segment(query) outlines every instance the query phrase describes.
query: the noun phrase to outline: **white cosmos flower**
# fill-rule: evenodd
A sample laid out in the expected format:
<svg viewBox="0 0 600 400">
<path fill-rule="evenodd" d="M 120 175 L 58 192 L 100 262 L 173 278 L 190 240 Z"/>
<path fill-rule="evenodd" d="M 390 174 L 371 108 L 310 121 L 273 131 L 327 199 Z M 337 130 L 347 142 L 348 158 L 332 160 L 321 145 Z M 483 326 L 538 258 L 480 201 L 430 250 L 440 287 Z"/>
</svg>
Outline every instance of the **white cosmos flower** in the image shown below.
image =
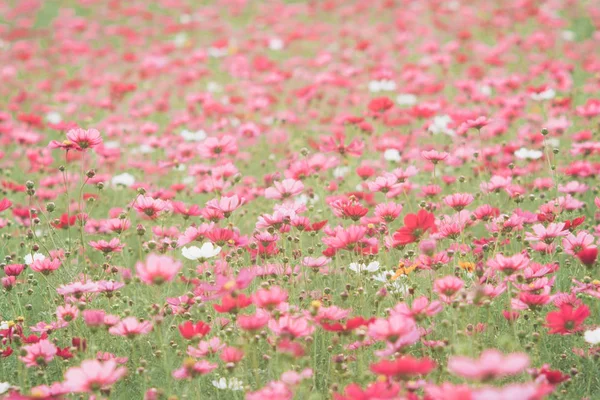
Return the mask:
<svg viewBox="0 0 600 400">
<path fill-rule="evenodd" d="M 212 383 L 213 386 L 221 390 L 230 389 L 228 390 L 238 391 L 243 390 L 243 383 L 239 378 L 232 377 L 228 379 L 222 377 L 218 380 L 213 380 Z"/>
<path fill-rule="evenodd" d="M 146 144 L 142 144 L 136 149 L 135 149 L 134 153 L 136 152 L 144 154 L 146 154 L 152 153 L 156 150 L 151 146 Z"/>
<path fill-rule="evenodd" d="M 480 93 L 486 96 L 490 96 L 492 93 L 492 88 L 489 86 L 485 85 L 480 87 L 479 88 Z"/>
<path fill-rule="evenodd" d="M 396 90 L 396 84 L 394 81 L 388 80 L 372 80 L 374 81 L 370 81 L 368 85 L 369 91 L 375 93 L 379 92 L 392 91 Z"/>
<path fill-rule="evenodd" d="M 349 269 L 357 273 L 365 271 L 372 273 L 378 271 L 380 267 L 380 266 L 379 262 L 375 261 L 368 264 L 369 265 L 354 263 L 349 264 Z"/>
<path fill-rule="evenodd" d="M 553 89 L 549 88 L 539 93 L 532 93 L 530 97 L 534 100 L 538 101 L 549 100 L 554 98 L 556 94 L 556 93 Z"/>
<path fill-rule="evenodd" d="M 208 49 L 208 54 L 212 57 L 217 58 L 225 56 L 227 54 L 228 50 L 227 48 L 218 48 L 212 47 Z"/>
<path fill-rule="evenodd" d="M 527 159 L 536 160 L 542 157 L 543 155 L 542 151 L 536 150 L 531 150 L 523 147 L 513 153 L 518 159 L 526 160 Z"/>
<path fill-rule="evenodd" d="M 117 141 L 106 141 L 108 142 L 104 142 L 103 144 L 105 148 L 113 149 L 121 147 L 121 144 Z"/>
<path fill-rule="evenodd" d="M 588 343 L 594 345 L 600 344 L 600 328 L 596 328 L 598 329 L 585 331 L 584 336 L 584 340 Z"/>
<path fill-rule="evenodd" d="M 47 114 L 46 115 L 46 120 L 51 123 L 53 124 L 57 124 L 61 122 L 62 122 L 62 117 L 60 113 L 52 111 Z"/>
<path fill-rule="evenodd" d="M 409 292 L 409 286 L 405 283 L 401 282 L 401 281 L 402 280 L 398 279 L 390 282 L 390 286 L 389 288 L 391 293 L 398 294 L 407 295 Z"/>
<path fill-rule="evenodd" d="M 379 273 L 371 276 L 376 281 L 383 283 L 386 283 L 388 280 L 388 273 L 385 271 L 383 271 Z"/>
<path fill-rule="evenodd" d="M 12 385 L 10 383 L 6 382 L 0 382 L 0 395 L 5 393 L 10 389 Z"/>
<path fill-rule="evenodd" d="M 443 115 L 441 116 L 434 116 L 432 123 L 428 126 L 428 131 L 434 134 L 444 133 L 450 136 L 455 136 L 455 131 L 451 129 L 447 126 L 453 121 L 451 117 L 447 115 Z"/>
<path fill-rule="evenodd" d="M 386 149 L 384 153 L 384 159 L 388 161 L 398 162 L 402 159 L 401 158 L 399 151 L 396 149 Z"/>
<path fill-rule="evenodd" d="M 573 41 L 576 39 L 576 35 L 573 31 L 567 30 L 565 30 L 561 32 L 561 37 L 566 41 Z"/>
<path fill-rule="evenodd" d="M 182 255 L 186 258 L 190 260 L 207 259 L 211 258 L 219 254 L 221 250 L 221 247 L 215 246 L 210 242 L 205 242 L 201 248 L 195 247 L 197 246 L 185 247 L 182 248 Z"/>
<path fill-rule="evenodd" d="M 111 184 L 114 186 L 121 185 L 128 187 L 132 186 L 135 182 L 135 177 L 132 175 L 128 173 L 124 173 L 117 175 L 113 176 L 111 180 Z"/>
<path fill-rule="evenodd" d="M 41 261 L 45 259 L 46 258 L 43 254 L 39 253 L 34 253 L 32 257 L 31 253 L 24 256 L 24 260 L 25 264 L 29 266 L 30 265 L 35 261 L 39 260 Z"/>
<path fill-rule="evenodd" d="M 196 142 L 203 141 L 207 136 L 204 130 L 199 130 L 195 132 L 192 132 L 187 130 L 183 130 L 180 134 L 180 136 L 182 136 L 185 141 L 192 142 Z"/>
<path fill-rule="evenodd" d="M 284 41 L 278 38 L 271 38 L 268 43 L 269 48 L 270 50 L 277 51 L 283 49 L 284 45 Z"/>
<path fill-rule="evenodd" d="M 222 86 L 218 83 L 214 82 L 210 81 L 212 82 L 208 82 L 207 87 L 207 91 L 213 93 L 222 91 Z"/>
<path fill-rule="evenodd" d="M 10 326 L 8 321 L 1 321 L 0 324 L 0 330 L 5 330 L 9 329 Z"/>
<path fill-rule="evenodd" d="M 295 199 L 294 199 L 296 203 L 304 205 L 309 204 L 314 204 L 319 200 L 319 196 L 314 194 L 312 198 L 304 194 L 300 195 L 295 197 Z"/>
<path fill-rule="evenodd" d="M 337 167 L 333 170 L 333 174 L 335 178 L 342 178 L 347 175 L 350 170 L 349 167 Z"/>
<path fill-rule="evenodd" d="M 184 32 L 180 33 L 179 33 L 174 37 L 173 42 L 176 47 L 183 47 L 186 43 L 188 38 L 187 37 L 186 33 L 182 33 Z"/>
<path fill-rule="evenodd" d="M 404 106 L 411 106 L 417 103 L 417 98 L 415 95 L 411 94 L 400 94 L 396 97 L 396 101 L 399 105 Z"/>
</svg>

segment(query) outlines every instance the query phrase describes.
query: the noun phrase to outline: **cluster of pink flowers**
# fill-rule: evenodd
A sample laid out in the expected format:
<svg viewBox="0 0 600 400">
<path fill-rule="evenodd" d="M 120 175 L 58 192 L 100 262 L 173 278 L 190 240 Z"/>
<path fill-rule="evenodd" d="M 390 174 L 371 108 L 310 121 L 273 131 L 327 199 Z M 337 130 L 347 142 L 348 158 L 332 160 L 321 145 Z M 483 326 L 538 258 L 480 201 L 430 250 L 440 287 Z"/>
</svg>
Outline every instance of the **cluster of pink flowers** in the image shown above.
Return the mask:
<svg viewBox="0 0 600 400">
<path fill-rule="evenodd" d="M 600 198 L 595 178 L 600 172 L 600 3 L 568 0 L 444 1 L 361 0 L 283 1 L 216 0 L 205 4 L 185 0 L 48 2 L 25 0 L 0 4 L 0 94 L 0 231 L 2 255 L 0 266 L 0 399 L 124 398 L 165 399 L 170 398 L 392 400 L 537 400 L 547 398 L 600 398 L 595 366 L 600 355 L 599 272 Z"/>
</svg>

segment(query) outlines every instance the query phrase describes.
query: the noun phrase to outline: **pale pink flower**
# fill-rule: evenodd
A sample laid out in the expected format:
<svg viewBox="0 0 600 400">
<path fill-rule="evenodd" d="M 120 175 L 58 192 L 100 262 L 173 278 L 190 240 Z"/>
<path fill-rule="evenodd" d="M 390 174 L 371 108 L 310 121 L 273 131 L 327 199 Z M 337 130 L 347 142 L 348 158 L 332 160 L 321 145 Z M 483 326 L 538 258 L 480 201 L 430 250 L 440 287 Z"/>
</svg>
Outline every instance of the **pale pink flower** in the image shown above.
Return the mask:
<svg viewBox="0 0 600 400">
<path fill-rule="evenodd" d="M 569 231 L 565 229 L 565 223 L 550 223 L 546 228 L 541 224 L 537 224 L 532 227 L 534 233 L 526 232 L 526 240 L 535 242 L 540 241 L 546 244 L 550 244 L 558 237 L 563 237 L 569 235 Z"/>
<path fill-rule="evenodd" d="M 145 262 L 138 262 L 136 265 L 136 271 L 141 281 L 149 285 L 155 284 L 159 284 L 170 281 L 174 278 L 181 268 L 182 266 L 181 262 L 168 256 L 162 255 L 150 254 L 147 258 Z"/>
<path fill-rule="evenodd" d="M 43 339 L 36 343 L 29 345 L 23 346 L 22 349 L 26 354 L 18 358 L 28 367 L 33 367 L 38 366 L 42 367 L 47 365 L 55 356 L 58 350 L 56 346 L 47 339 Z"/>
<path fill-rule="evenodd" d="M 79 367 L 72 367 L 67 370 L 65 374 L 65 379 L 64 386 L 74 393 L 87 393 L 96 392 L 102 390 L 107 390 L 120 379 L 125 376 L 127 371 L 125 367 L 118 367 L 116 360 L 110 360 L 103 362 L 96 360 L 84 360 Z"/>
<path fill-rule="evenodd" d="M 100 133 L 95 129 L 89 129 L 87 130 L 79 128 L 75 128 L 77 129 L 72 129 L 67 132 L 66 136 L 69 141 L 74 143 L 78 146 L 78 150 L 84 150 L 98 146 L 102 143 L 102 139 Z"/>
<path fill-rule="evenodd" d="M 277 319 L 271 319 L 268 324 L 268 326 L 275 334 L 292 338 L 308 336 L 314 332 L 315 327 L 310 324 L 308 320 L 302 317 L 293 317 L 289 315 L 285 315 L 276 320 Z"/>
<path fill-rule="evenodd" d="M 268 199 L 286 199 L 295 196 L 299 194 L 304 190 L 304 186 L 302 182 L 294 179 L 286 179 L 281 182 L 277 181 L 273 183 L 274 187 L 270 187 L 265 190 L 265 197 Z"/>
<path fill-rule="evenodd" d="M 109 333 L 113 335 L 120 336 L 125 336 L 129 338 L 132 338 L 138 335 L 145 334 L 149 333 L 153 327 L 152 323 L 149 321 L 144 321 L 140 322 L 137 318 L 133 317 L 127 317 L 120 321 L 113 326 L 109 329 Z"/>
<path fill-rule="evenodd" d="M 505 356 L 497 350 L 493 349 L 486 349 L 477 360 L 466 357 L 458 356 L 451 356 L 448 361 L 448 370 L 454 374 L 469 379 L 484 381 L 518 374 L 524 371 L 529 365 L 529 357 L 523 353 L 514 353 Z"/>
</svg>

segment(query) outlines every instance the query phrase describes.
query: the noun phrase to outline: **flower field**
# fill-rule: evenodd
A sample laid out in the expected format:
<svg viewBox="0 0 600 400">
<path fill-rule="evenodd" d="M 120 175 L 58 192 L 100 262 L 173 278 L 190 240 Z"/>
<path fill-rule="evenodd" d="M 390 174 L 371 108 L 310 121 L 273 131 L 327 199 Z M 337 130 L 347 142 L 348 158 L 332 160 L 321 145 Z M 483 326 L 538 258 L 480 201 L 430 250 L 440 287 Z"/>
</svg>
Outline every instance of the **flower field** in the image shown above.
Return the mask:
<svg viewBox="0 0 600 400">
<path fill-rule="evenodd" d="M 600 399 L 600 193 L 600 3 L 589 0 L 378 0 L 248 1 L 145 0 L 0 0 L 0 399 L 49 399 L 450 400 Z"/>
</svg>

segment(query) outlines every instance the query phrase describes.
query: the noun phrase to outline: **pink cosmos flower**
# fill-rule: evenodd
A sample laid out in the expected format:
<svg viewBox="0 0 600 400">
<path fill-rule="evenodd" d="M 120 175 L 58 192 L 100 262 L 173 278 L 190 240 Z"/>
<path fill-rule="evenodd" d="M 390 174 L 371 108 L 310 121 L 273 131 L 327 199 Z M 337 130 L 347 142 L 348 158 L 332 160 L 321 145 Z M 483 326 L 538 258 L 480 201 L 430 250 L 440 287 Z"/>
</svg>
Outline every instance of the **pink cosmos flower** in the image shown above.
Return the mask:
<svg viewBox="0 0 600 400">
<path fill-rule="evenodd" d="M 211 354 L 215 354 L 219 351 L 226 346 L 218 337 L 214 337 L 206 341 L 200 341 L 196 347 L 188 346 L 187 350 L 187 354 L 192 357 L 201 358 Z"/>
<path fill-rule="evenodd" d="M 587 249 L 597 247 L 592 243 L 596 242 L 594 236 L 585 231 L 579 231 L 576 236 L 570 233 L 562 240 L 562 245 L 564 250 L 567 254 L 575 256 L 582 251 Z"/>
<path fill-rule="evenodd" d="M 320 150 L 324 152 L 336 152 L 343 156 L 350 155 L 356 157 L 360 157 L 365 147 L 365 143 L 359 139 L 354 139 L 346 146 L 345 141 L 346 137 L 342 130 L 336 130 L 332 136 L 325 136 L 321 137 L 321 141 Z"/>
<path fill-rule="evenodd" d="M 1 212 L 11 207 L 13 203 L 7 198 L 3 198 L 5 199 L 0 200 L 0 212 Z"/>
<path fill-rule="evenodd" d="M 106 254 L 113 252 L 121 252 L 125 245 L 121 243 L 118 238 L 113 238 L 108 242 L 104 240 L 94 241 L 90 241 L 89 244 L 92 247 Z"/>
<path fill-rule="evenodd" d="M 107 230 L 115 233 L 119 234 L 129 229 L 131 225 L 131 221 L 127 219 L 113 218 L 112 218 L 105 221 L 104 220 L 104 225 Z"/>
<path fill-rule="evenodd" d="M 387 318 L 380 318 L 371 323 L 368 328 L 368 335 L 375 340 L 381 340 L 389 342 L 399 347 L 416 343 L 420 336 L 420 334 L 414 321 L 412 318 L 399 314 L 395 314 L 386 319 Z"/>
<path fill-rule="evenodd" d="M 162 200 L 146 196 L 140 196 L 134 201 L 133 207 L 139 214 L 146 217 L 150 219 L 156 219 L 162 211 L 166 210 L 168 207 L 167 203 Z"/>
<path fill-rule="evenodd" d="M 87 294 L 96 293 L 98 290 L 98 285 L 94 282 L 73 282 L 68 284 L 62 285 L 56 289 L 58 293 L 64 296 L 72 295 L 77 298 L 81 298 L 83 295 Z"/>
<path fill-rule="evenodd" d="M 540 241 L 546 244 L 551 244 L 555 239 L 559 237 L 563 237 L 569 235 L 569 231 L 565 229 L 565 223 L 550 223 L 546 228 L 541 224 L 537 224 L 532 227 L 534 233 L 526 232 L 526 240 L 535 242 Z"/>
<path fill-rule="evenodd" d="M 136 271 L 141 281 L 148 285 L 159 284 L 170 281 L 177 275 L 182 266 L 182 263 L 168 256 L 162 255 L 150 254 L 147 258 L 145 262 L 138 262 L 136 265 Z"/>
<path fill-rule="evenodd" d="M 65 379 L 64 386 L 70 391 L 74 393 L 90 393 L 102 390 L 108 390 L 112 385 L 125 376 L 127 372 L 126 367 L 118 367 L 117 361 L 111 360 L 104 362 L 96 360 L 84 360 L 79 367 L 71 367 L 65 373 Z"/>
<path fill-rule="evenodd" d="M 295 196 L 299 194 L 304 190 L 304 186 L 302 182 L 294 179 L 286 179 L 280 182 L 273 182 L 274 187 L 270 187 L 265 190 L 265 197 L 268 199 L 286 199 Z"/>
<path fill-rule="evenodd" d="M 56 312 L 57 318 L 62 321 L 66 322 L 70 322 L 74 320 L 78 317 L 79 313 L 79 309 L 75 306 L 70 304 L 68 304 L 64 306 L 58 306 Z"/>
<path fill-rule="evenodd" d="M 457 211 L 460 211 L 470 204 L 474 201 L 474 196 L 468 193 L 455 193 L 444 198 L 444 203 Z"/>
<path fill-rule="evenodd" d="M 231 214 L 234 211 L 244 204 L 245 199 L 241 198 L 236 195 L 228 197 L 225 196 L 218 200 L 215 199 L 208 202 L 206 206 L 208 208 L 217 210 L 223 213 L 224 217 L 228 218 Z"/>
<path fill-rule="evenodd" d="M 335 249 L 351 248 L 352 247 L 363 239 L 367 231 L 366 227 L 362 226 L 355 225 L 351 225 L 350 227 L 344 228 L 339 227 L 334 230 L 330 236 L 322 239 L 323 243 Z"/>
<path fill-rule="evenodd" d="M 102 139 L 100 133 L 95 129 L 90 129 L 86 130 L 84 129 L 78 128 L 69 130 L 66 135 L 68 140 L 76 144 L 80 150 L 84 150 L 98 146 L 102 143 Z"/>
<path fill-rule="evenodd" d="M 149 333 L 153 328 L 153 324 L 149 321 L 144 321 L 140 322 L 137 318 L 130 316 L 120 321 L 113 326 L 109 329 L 109 333 L 113 335 L 120 336 L 125 336 L 129 338 L 132 338 L 138 335 L 145 334 Z"/>
<path fill-rule="evenodd" d="M 104 310 L 93 310 L 89 309 L 83 311 L 82 316 L 83 314 L 83 319 L 86 325 L 90 327 L 104 326 L 106 313 Z"/>
<path fill-rule="evenodd" d="M 59 268 L 61 264 L 61 260 L 57 258 L 46 258 L 42 260 L 38 259 L 34 260 L 30 267 L 33 271 L 43 273 L 41 274 L 47 275 L 55 271 Z"/>
<path fill-rule="evenodd" d="M 418 321 L 428 316 L 433 316 L 442 311 L 443 307 L 442 303 L 438 301 L 430 301 L 426 296 L 421 296 L 413 301 L 412 305 L 410 307 L 405 303 L 398 303 L 391 311 L 391 315 L 397 314 L 414 319 Z"/>
<path fill-rule="evenodd" d="M 240 362 L 244 356 L 244 352 L 240 349 L 233 347 L 226 347 L 221 350 L 219 357 L 223 362 L 227 363 L 236 364 Z"/>
<path fill-rule="evenodd" d="M 330 263 L 331 259 L 324 256 L 321 256 L 316 258 L 314 257 L 304 257 L 302 260 L 302 265 L 317 270 L 320 268 L 324 267 Z"/>
<path fill-rule="evenodd" d="M 495 258 L 488 260 L 487 265 L 496 270 L 502 272 L 507 275 L 511 275 L 518 271 L 524 270 L 528 265 L 530 261 L 528 257 L 521 253 L 508 257 L 507 257 L 502 254 L 497 254 Z"/>
<path fill-rule="evenodd" d="M 252 392 L 246 393 L 246 400 L 292 400 L 294 395 L 291 389 L 284 382 L 278 381 L 271 381 L 266 386 L 259 390 Z"/>
<path fill-rule="evenodd" d="M 481 355 L 479 359 L 472 359 L 467 357 L 457 356 L 450 357 L 448 361 L 448 370 L 454 374 L 469 379 L 484 381 L 518 374 L 524 371 L 529 365 L 529 357 L 523 353 L 514 353 L 505 356 L 497 350 L 493 349 L 487 349 Z"/>
<path fill-rule="evenodd" d="M 222 157 L 225 155 L 234 155 L 238 152 L 238 148 L 236 138 L 230 135 L 225 135 L 219 138 L 214 137 L 210 137 L 203 141 L 198 147 L 198 151 L 201 157 L 206 158 L 217 158 Z"/>
<path fill-rule="evenodd" d="M 54 357 L 57 353 L 57 347 L 52 343 L 46 339 L 43 339 L 36 343 L 22 347 L 22 349 L 26 354 L 23 356 L 19 357 L 21 361 L 23 361 L 27 367 L 34 367 L 38 366 L 42 367 L 47 365 Z"/>
<path fill-rule="evenodd" d="M 388 193 L 394 186 L 397 183 L 398 179 L 394 174 L 387 174 L 383 176 L 378 177 L 372 182 L 367 182 L 367 186 L 369 190 L 373 192 L 377 192 Z"/>
<path fill-rule="evenodd" d="M 421 153 L 421 157 L 428 161 L 429 161 L 434 164 L 436 164 L 446 159 L 449 155 L 448 153 L 444 152 L 439 152 L 434 150 L 431 150 L 427 151 L 422 151 Z"/>
<path fill-rule="evenodd" d="M 211 372 L 218 367 L 218 364 L 212 363 L 206 360 L 195 361 L 192 359 L 186 360 L 183 366 L 172 373 L 173 378 L 178 379 L 176 380 L 189 379 L 198 376 L 207 374 Z"/>
<path fill-rule="evenodd" d="M 237 315 L 236 323 L 241 329 L 249 331 L 257 331 L 261 329 L 267 325 L 270 319 L 269 314 L 265 311 L 257 310 L 256 314 L 250 315 Z"/>
<path fill-rule="evenodd" d="M 446 303 L 451 303 L 455 296 L 464 286 L 464 282 L 460 278 L 453 276 L 446 276 L 446 277 L 435 280 L 433 287 L 434 291 L 439 295 L 440 299 Z"/>
<path fill-rule="evenodd" d="M 514 400 L 534 400 L 546 398 L 554 389 L 554 385 L 540 384 L 529 382 L 530 383 L 516 384 L 511 384 L 500 387 L 485 387 L 473 391 L 472 396 L 473 400 L 503 400 L 507 399 Z"/>
<path fill-rule="evenodd" d="M 275 319 L 271 319 L 268 324 L 269 328 L 276 334 L 282 336 L 293 338 L 308 336 L 314 332 L 315 327 L 310 324 L 308 320 L 302 317 L 293 317 L 289 315 L 286 315 L 276 320 Z"/>
<path fill-rule="evenodd" d="M 272 309 L 276 307 L 281 303 L 287 301 L 288 297 L 288 292 L 277 286 L 273 286 L 268 289 L 260 289 L 255 293 L 251 297 L 253 302 L 256 306 L 261 308 Z"/>
<path fill-rule="evenodd" d="M 374 214 L 381 222 L 385 223 L 389 223 L 395 220 L 401 213 L 403 209 L 402 205 L 391 202 L 392 203 L 382 203 L 378 204 L 375 208 Z"/>
</svg>

